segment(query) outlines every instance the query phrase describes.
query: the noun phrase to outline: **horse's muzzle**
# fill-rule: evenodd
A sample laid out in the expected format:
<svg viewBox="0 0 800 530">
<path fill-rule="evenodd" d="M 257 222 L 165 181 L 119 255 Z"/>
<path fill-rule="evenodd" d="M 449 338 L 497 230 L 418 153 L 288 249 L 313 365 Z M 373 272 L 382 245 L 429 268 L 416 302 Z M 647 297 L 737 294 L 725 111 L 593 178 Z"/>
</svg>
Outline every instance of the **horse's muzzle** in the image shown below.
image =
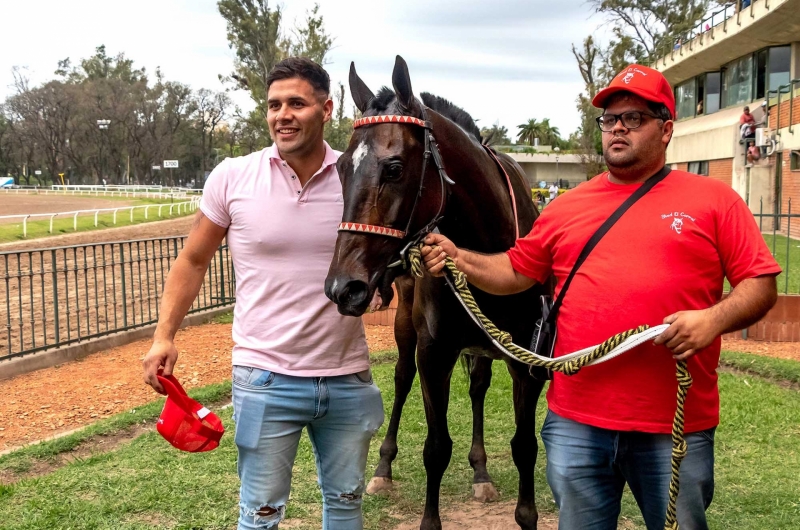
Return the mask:
<svg viewBox="0 0 800 530">
<path fill-rule="evenodd" d="M 371 294 L 369 286 L 366 282 L 359 280 L 349 279 L 338 277 L 327 277 L 325 284 L 325 293 L 327 297 L 337 305 L 338 310 L 342 315 L 353 316 L 359 316 L 363 315 L 369 305 L 371 298 Z"/>
</svg>

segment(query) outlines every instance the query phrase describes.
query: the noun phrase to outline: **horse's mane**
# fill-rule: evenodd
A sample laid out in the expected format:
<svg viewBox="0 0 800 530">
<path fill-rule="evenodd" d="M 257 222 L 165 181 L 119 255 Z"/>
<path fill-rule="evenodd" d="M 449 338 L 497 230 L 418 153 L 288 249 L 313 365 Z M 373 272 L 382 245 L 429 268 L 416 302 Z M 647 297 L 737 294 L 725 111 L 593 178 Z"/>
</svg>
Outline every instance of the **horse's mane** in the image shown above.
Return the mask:
<svg viewBox="0 0 800 530">
<path fill-rule="evenodd" d="M 472 117 L 466 111 L 447 100 L 438 96 L 426 92 L 422 92 L 421 97 L 423 104 L 457 124 L 469 134 L 473 135 L 479 143 L 481 140 L 480 131 Z M 374 98 L 370 103 L 370 110 L 377 112 L 384 112 L 388 110 L 392 103 L 396 101 L 396 96 L 394 91 L 387 87 L 382 87 Z"/>
</svg>

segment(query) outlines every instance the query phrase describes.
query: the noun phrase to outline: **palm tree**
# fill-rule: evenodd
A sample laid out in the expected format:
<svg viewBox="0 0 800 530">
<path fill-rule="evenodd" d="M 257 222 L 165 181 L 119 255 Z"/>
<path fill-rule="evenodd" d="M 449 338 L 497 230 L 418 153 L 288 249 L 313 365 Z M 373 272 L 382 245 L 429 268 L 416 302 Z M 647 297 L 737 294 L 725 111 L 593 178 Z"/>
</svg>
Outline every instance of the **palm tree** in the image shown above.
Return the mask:
<svg viewBox="0 0 800 530">
<path fill-rule="evenodd" d="M 549 118 L 545 118 L 540 124 L 541 130 L 541 142 L 546 145 L 557 146 L 561 141 L 560 132 L 558 128 L 550 125 Z"/>
<path fill-rule="evenodd" d="M 523 124 L 517 126 L 519 130 L 518 137 L 517 135 L 518 142 L 525 143 L 532 146 L 535 144 L 534 139 L 537 138 L 542 139 L 543 135 L 542 124 L 535 119 L 529 119 L 527 123 Z"/>
</svg>

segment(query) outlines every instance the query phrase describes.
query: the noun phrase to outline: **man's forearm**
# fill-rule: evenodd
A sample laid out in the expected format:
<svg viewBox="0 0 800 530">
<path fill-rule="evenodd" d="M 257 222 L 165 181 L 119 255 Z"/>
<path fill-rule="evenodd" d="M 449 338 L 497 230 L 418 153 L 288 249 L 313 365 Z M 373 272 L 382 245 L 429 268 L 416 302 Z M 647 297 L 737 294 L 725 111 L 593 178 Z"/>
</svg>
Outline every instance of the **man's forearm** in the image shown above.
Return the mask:
<svg viewBox="0 0 800 530">
<path fill-rule="evenodd" d="M 726 298 L 710 309 L 713 320 L 717 322 L 722 334 L 746 328 L 759 321 L 775 304 L 777 297 L 776 280 L 774 276 L 765 276 L 743 280 L 738 284 Z"/>
<path fill-rule="evenodd" d="M 154 340 L 173 340 L 175 335 L 187 313 L 198 294 L 207 270 L 205 266 L 193 264 L 190 260 L 179 255 L 169 272 L 165 283 L 161 301 L 158 324 L 154 336 Z"/>
<path fill-rule="evenodd" d="M 533 286 L 535 281 L 516 272 L 513 268 L 507 254 L 503 253 L 490 255 L 459 249 L 456 261 L 456 266 L 465 273 L 469 282 L 482 290 L 491 294 L 502 295 L 515 294 Z"/>
</svg>

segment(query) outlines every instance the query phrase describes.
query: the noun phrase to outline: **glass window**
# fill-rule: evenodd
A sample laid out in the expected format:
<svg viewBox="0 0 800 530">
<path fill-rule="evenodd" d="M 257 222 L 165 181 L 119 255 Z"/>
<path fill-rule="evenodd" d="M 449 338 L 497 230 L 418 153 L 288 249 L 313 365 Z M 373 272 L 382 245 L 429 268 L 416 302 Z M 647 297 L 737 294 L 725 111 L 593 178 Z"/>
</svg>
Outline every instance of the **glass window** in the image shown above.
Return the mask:
<svg viewBox="0 0 800 530">
<path fill-rule="evenodd" d="M 721 75 L 720 72 L 714 72 L 706 74 L 705 85 L 705 104 L 704 108 L 705 114 L 710 114 L 716 112 L 720 109 L 720 95 L 721 91 L 720 80 Z"/>
<path fill-rule="evenodd" d="M 728 64 L 725 71 L 725 92 L 726 97 L 725 106 L 728 107 L 748 103 L 752 101 L 753 85 L 753 56 L 749 55 Z"/>
<path fill-rule="evenodd" d="M 765 49 L 758 52 L 755 57 L 755 98 L 758 99 L 765 97 L 766 93 L 767 69 L 767 62 L 768 50 Z"/>
<path fill-rule="evenodd" d="M 681 119 L 693 117 L 695 114 L 695 80 L 692 79 L 676 87 L 676 107 L 677 119 Z"/>
<path fill-rule="evenodd" d="M 708 176 L 709 172 L 708 165 L 708 161 L 699 161 L 695 162 L 689 162 L 688 167 L 688 172 L 693 173 L 699 175 Z"/>
<path fill-rule="evenodd" d="M 705 89 L 706 75 L 701 75 L 696 77 L 696 99 L 697 103 L 695 112 L 697 116 L 701 116 L 705 114 Z"/>
<path fill-rule="evenodd" d="M 792 150 L 790 156 L 790 170 L 795 171 L 800 170 L 800 150 Z"/>
<path fill-rule="evenodd" d="M 769 49 L 768 75 L 768 90 L 777 90 L 780 86 L 788 84 L 790 79 L 791 50 L 790 46 L 782 46 L 778 47 L 773 47 Z"/>
</svg>

